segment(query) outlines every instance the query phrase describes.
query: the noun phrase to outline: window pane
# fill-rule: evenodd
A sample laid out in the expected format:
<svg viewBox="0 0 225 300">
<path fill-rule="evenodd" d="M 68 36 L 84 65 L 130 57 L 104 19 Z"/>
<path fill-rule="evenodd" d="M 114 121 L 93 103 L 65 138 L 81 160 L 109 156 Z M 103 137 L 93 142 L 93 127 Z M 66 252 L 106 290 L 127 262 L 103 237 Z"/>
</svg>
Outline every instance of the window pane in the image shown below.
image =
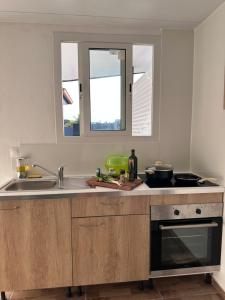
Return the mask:
<svg viewBox="0 0 225 300">
<path fill-rule="evenodd" d="M 62 84 L 62 96 L 63 116 L 64 136 L 80 136 L 80 123 L 79 118 L 80 114 L 79 99 L 79 85 L 78 62 L 78 43 L 61 43 L 61 64 L 62 72 L 61 76 Z"/>
<path fill-rule="evenodd" d="M 125 74 L 126 54 L 126 50 L 116 49 L 89 49 L 90 69 L 90 92 L 91 114 L 91 120 L 90 129 L 93 131 L 118 131 L 125 130 Z"/>
<path fill-rule="evenodd" d="M 152 136 L 152 115 L 153 85 L 153 45 L 133 45 L 133 78 L 132 117 L 132 136 Z"/>
</svg>

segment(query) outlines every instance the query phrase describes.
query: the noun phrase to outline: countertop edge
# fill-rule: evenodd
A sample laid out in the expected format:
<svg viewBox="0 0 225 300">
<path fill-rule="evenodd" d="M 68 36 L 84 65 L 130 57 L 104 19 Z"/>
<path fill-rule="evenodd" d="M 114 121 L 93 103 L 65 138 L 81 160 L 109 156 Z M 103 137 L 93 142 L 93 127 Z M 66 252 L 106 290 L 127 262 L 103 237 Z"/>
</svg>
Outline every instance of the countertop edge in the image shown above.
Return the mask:
<svg viewBox="0 0 225 300">
<path fill-rule="evenodd" d="M 62 189 L 43 191 L 38 190 L 36 191 L 16 192 L 2 191 L 0 193 L 0 200 L 19 199 L 34 199 L 67 198 L 75 198 L 81 196 L 95 197 L 98 196 L 113 196 L 117 197 L 122 196 L 140 196 L 163 195 L 190 194 L 215 193 L 224 193 L 224 186 L 200 187 L 196 187 L 174 188 L 148 188 L 144 183 L 137 188 L 131 191 L 124 191 L 98 187 L 93 189 L 86 189 L 78 190 L 68 189 L 60 190 Z"/>
</svg>

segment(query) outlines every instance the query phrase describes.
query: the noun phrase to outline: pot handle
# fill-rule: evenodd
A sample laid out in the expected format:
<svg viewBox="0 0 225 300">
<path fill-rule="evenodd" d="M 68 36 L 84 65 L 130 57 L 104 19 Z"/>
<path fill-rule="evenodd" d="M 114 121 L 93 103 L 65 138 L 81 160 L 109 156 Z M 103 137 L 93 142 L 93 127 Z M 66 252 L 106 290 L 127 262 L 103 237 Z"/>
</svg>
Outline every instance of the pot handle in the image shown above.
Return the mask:
<svg viewBox="0 0 225 300">
<path fill-rule="evenodd" d="M 148 168 L 150 169 L 145 169 L 145 172 L 149 174 L 154 174 L 155 172 L 155 168 Z"/>
</svg>

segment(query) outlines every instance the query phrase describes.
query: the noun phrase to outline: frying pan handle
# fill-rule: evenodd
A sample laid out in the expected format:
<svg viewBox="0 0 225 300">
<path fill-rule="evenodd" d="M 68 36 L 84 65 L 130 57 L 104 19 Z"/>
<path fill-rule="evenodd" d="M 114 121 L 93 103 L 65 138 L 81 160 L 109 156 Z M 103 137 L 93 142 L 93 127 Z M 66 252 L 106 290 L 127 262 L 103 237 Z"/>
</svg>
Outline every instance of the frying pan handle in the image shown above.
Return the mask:
<svg viewBox="0 0 225 300">
<path fill-rule="evenodd" d="M 215 178 L 202 178 L 198 180 L 198 183 L 205 183 L 203 182 L 207 181 L 217 182 L 217 179 Z"/>
</svg>

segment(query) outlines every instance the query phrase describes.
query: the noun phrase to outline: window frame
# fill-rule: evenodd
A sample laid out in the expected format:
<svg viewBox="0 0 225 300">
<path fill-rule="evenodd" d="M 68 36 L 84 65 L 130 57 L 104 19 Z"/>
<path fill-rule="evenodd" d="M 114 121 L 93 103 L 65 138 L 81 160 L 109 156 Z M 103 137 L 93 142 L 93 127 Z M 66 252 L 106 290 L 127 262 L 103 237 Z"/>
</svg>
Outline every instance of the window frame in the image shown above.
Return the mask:
<svg viewBox="0 0 225 300">
<path fill-rule="evenodd" d="M 160 36 L 139 36 L 95 34 L 67 32 L 54 32 L 54 72 L 55 94 L 56 135 L 58 143 L 62 143 L 105 142 L 109 143 L 116 142 L 120 142 L 124 143 L 133 142 L 159 141 L 159 119 L 160 75 Z M 89 70 L 89 65 L 84 55 L 81 55 L 82 51 L 89 46 L 99 48 L 106 48 L 107 45 L 122 47 L 126 47 L 127 51 L 126 76 L 126 130 L 122 131 L 90 131 L 90 107 L 89 103 L 90 99 L 87 94 L 88 93 L 89 77 L 87 83 L 87 72 L 85 76 L 83 69 Z M 152 114 L 151 118 L 152 126 L 152 136 L 132 136 L 132 93 L 130 93 L 130 84 L 132 84 L 132 45 L 139 45 L 137 44 L 149 45 L 153 45 L 153 92 Z M 73 42 L 78 43 L 78 58 L 79 62 L 78 66 L 79 72 L 79 81 L 82 85 L 82 93 L 80 93 L 80 136 L 64 136 L 62 99 L 61 72 L 61 42 Z"/>
</svg>

